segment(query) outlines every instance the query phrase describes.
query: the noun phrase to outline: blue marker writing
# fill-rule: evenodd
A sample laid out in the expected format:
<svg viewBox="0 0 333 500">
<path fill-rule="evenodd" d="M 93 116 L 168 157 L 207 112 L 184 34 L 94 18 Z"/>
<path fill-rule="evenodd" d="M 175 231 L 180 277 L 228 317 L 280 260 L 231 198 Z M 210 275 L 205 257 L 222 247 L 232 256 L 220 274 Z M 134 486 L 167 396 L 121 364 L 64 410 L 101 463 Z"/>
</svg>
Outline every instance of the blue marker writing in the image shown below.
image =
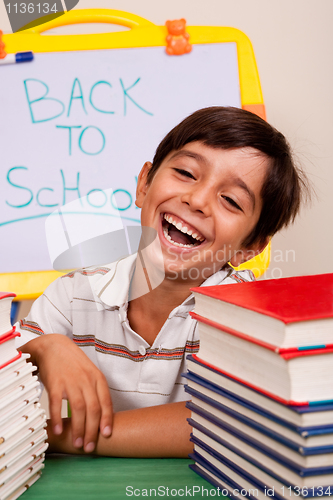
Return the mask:
<svg viewBox="0 0 333 500">
<path fill-rule="evenodd" d="M 17 63 L 26 62 L 32 61 L 34 57 L 33 52 L 29 51 L 27 52 L 21 52 L 14 54 L 7 54 L 7 55 L 4 59 L 0 59 L 0 65 L 7 64 Z"/>
</svg>

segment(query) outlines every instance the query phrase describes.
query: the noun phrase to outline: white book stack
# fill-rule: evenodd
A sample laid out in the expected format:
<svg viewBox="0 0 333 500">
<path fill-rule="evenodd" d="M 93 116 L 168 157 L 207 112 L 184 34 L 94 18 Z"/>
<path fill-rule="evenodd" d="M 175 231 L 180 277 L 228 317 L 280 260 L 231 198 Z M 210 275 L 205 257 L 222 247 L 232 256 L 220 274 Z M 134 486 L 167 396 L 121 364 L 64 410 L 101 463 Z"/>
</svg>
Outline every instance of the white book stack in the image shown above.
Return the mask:
<svg viewBox="0 0 333 500">
<path fill-rule="evenodd" d="M 10 311 L 12 299 L 16 295 L 0 292 L 0 500 L 15 500 L 39 478 L 44 464 L 45 452 L 47 448 L 46 417 L 45 411 L 40 407 L 39 398 L 41 390 L 37 376 L 32 374 L 36 368 L 28 361 L 29 355 L 19 353 L 15 347 L 15 337 L 19 335 L 12 327 L 10 321 Z"/>
</svg>

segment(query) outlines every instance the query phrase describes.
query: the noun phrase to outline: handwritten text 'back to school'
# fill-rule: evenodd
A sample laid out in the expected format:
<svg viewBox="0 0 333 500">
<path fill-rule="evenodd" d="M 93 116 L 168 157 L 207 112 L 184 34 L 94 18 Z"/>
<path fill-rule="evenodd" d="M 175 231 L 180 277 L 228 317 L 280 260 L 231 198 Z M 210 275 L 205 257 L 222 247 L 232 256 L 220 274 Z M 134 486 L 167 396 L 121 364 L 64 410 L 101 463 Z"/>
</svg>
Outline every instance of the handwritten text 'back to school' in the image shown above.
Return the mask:
<svg viewBox="0 0 333 500">
<path fill-rule="evenodd" d="M 23 85 L 29 114 L 32 124 L 36 124 L 56 120 L 54 131 L 59 148 L 63 148 L 69 156 L 86 155 L 95 157 L 101 154 L 105 148 L 107 141 L 107 132 L 96 125 L 83 125 L 79 123 L 71 124 L 66 123 L 66 119 L 71 119 L 71 114 L 74 107 L 77 115 L 78 107 L 83 117 L 99 114 L 108 115 L 120 114 L 124 117 L 128 116 L 128 106 L 134 107 L 146 116 L 153 116 L 152 112 L 141 105 L 138 99 L 134 97 L 132 92 L 140 83 L 141 78 L 137 78 L 129 84 L 124 82 L 122 78 L 112 84 L 108 81 L 102 80 L 97 81 L 88 89 L 84 89 L 79 79 L 75 77 L 66 101 L 54 96 L 50 91 L 49 85 L 45 81 L 30 78 L 23 81 Z M 63 169 L 59 169 L 59 178 L 62 192 L 57 200 L 51 198 L 56 196 L 52 187 L 44 187 L 34 190 L 29 182 L 29 167 L 20 165 L 9 169 L 6 176 L 7 181 L 13 189 L 12 193 L 13 199 L 5 200 L 8 206 L 19 209 L 29 206 L 34 200 L 38 206 L 49 209 L 67 203 L 67 195 L 71 192 L 76 192 L 77 197 L 87 196 L 87 202 L 95 208 L 102 208 L 109 202 L 114 208 L 117 203 L 119 211 L 127 211 L 133 204 L 133 195 L 126 189 L 121 188 L 113 190 L 113 196 L 118 195 L 117 200 L 107 200 L 103 194 L 103 190 L 96 187 L 87 193 L 82 193 L 80 189 L 80 171 L 66 181 L 66 175 Z M 114 96 L 118 96 L 117 111 L 111 109 Z M 100 200 L 96 205 L 96 193 L 101 192 Z M 19 203 L 14 192 L 19 194 Z"/>
</svg>

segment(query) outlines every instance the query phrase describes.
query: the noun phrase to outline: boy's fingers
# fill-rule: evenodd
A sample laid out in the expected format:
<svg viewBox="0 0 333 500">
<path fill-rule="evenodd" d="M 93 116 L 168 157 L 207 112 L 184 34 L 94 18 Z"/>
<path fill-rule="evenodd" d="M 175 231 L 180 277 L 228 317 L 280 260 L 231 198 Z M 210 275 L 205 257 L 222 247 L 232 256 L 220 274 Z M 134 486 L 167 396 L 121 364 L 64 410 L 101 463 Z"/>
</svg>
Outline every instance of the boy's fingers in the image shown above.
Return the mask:
<svg viewBox="0 0 333 500">
<path fill-rule="evenodd" d="M 100 428 L 102 435 L 107 436 L 111 435 L 112 415 L 112 405 L 106 378 L 81 349 L 65 336 L 56 334 L 50 334 L 41 339 L 33 340 L 35 347 L 37 364 L 39 368 L 41 378 L 49 394 L 50 402 L 50 411 L 53 433 L 59 436 L 63 431 L 63 426 L 61 416 L 62 398 L 68 398 L 72 413 L 71 426 L 73 445 L 77 448 L 84 448 L 86 452 L 91 452 L 95 448 Z"/>
<path fill-rule="evenodd" d="M 94 450 L 97 442 L 100 423 L 101 415 L 101 406 L 99 401 L 95 390 L 87 390 L 86 393 L 86 418 L 85 422 L 84 443 L 84 450 L 89 453 Z"/>
<path fill-rule="evenodd" d="M 86 402 L 83 395 L 81 391 L 75 391 L 74 393 L 69 390 L 68 393 L 68 398 L 71 410 L 71 422 L 72 432 L 73 446 L 76 448 L 82 448 L 84 441 L 85 428 L 86 416 Z"/>
<path fill-rule="evenodd" d="M 52 391 L 48 393 L 49 401 L 49 406 L 50 416 L 52 424 L 53 432 L 56 435 L 60 435 L 63 429 L 62 424 L 61 412 L 62 402 L 62 393 L 57 391 L 57 392 Z"/>
<path fill-rule="evenodd" d="M 108 387 L 107 382 L 105 378 L 104 378 L 97 382 L 96 388 L 98 397 L 101 405 L 101 409 L 100 430 L 104 437 L 110 437 L 112 430 L 112 419 L 113 415 L 112 402 Z"/>
</svg>

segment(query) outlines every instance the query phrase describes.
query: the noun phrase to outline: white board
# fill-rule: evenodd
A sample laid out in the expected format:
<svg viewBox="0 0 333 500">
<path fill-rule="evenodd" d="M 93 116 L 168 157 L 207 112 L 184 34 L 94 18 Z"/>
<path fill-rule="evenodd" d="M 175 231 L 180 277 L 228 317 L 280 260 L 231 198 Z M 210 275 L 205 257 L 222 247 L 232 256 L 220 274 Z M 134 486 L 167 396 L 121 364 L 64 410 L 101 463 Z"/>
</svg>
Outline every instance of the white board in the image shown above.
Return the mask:
<svg viewBox="0 0 333 500">
<path fill-rule="evenodd" d="M 124 224 L 139 224 L 140 212 L 135 206 L 136 177 L 145 161 L 152 160 L 157 145 L 169 130 L 190 113 L 200 108 L 215 105 L 241 106 L 236 43 L 195 45 L 191 53 L 183 56 L 167 56 L 163 47 L 51 53 L 37 53 L 32 63 L 0 66 L 0 273 L 43 270 L 52 269 L 45 236 L 45 220 L 50 213 L 81 196 L 100 206 L 100 210 L 107 211 L 109 205 L 118 206 Z M 111 198 L 104 195 L 101 190 L 114 190 Z"/>
</svg>

